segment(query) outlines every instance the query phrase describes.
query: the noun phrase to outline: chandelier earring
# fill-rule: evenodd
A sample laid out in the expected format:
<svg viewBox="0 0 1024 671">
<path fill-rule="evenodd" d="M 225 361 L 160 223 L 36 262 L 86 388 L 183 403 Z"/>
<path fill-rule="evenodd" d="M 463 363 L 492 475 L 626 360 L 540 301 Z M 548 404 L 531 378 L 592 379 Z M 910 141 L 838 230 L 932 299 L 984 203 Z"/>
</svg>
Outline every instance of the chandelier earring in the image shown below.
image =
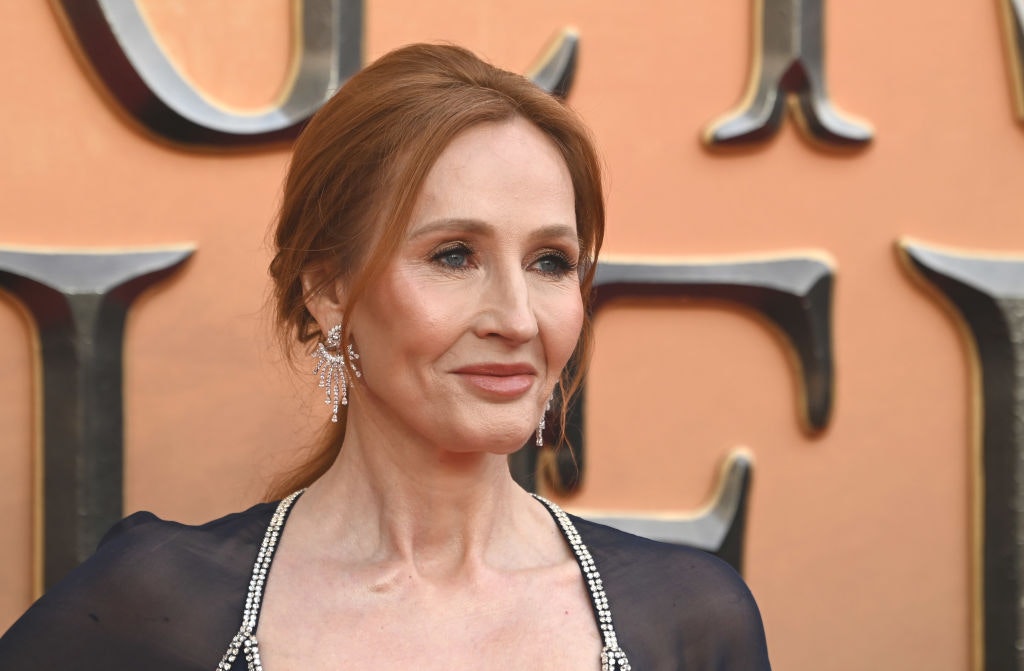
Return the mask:
<svg viewBox="0 0 1024 671">
<path fill-rule="evenodd" d="M 318 387 L 325 390 L 325 404 L 332 406 L 332 423 L 337 423 L 339 405 L 348 406 L 348 382 L 345 369 L 346 363 L 355 377 L 361 377 L 361 372 L 357 367 L 355 362 L 359 357 L 350 342 L 346 349 L 347 357 L 343 354 L 341 345 L 342 325 L 339 323 L 328 331 L 325 339 L 318 343 L 312 355 L 317 360 L 312 373 L 319 376 Z"/>
<path fill-rule="evenodd" d="M 554 391 L 547 401 L 543 412 L 539 421 L 536 433 L 536 446 L 541 449 L 544 446 L 543 435 L 546 425 L 546 415 L 550 410 Z"/>
</svg>

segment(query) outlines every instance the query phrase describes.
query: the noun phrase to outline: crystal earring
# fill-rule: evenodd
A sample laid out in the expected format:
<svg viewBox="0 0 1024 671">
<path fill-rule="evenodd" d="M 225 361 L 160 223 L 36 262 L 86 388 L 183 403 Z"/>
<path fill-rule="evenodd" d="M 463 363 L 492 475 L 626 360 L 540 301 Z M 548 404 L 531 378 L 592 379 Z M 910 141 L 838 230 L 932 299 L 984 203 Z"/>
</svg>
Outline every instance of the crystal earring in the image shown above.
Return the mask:
<svg viewBox="0 0 1024 671">
<path fill-rule="evenodd" d="M 547 401 L 544 410 L 540 419 L 536 433 L 536 446 L 539 448 L 543 447 L 543 435 L 546 425 L 546 415 L 550 410 L 553 395 L 553 391 L 551 396 Z"/>
<path fill-rule="evenodd" d="M 339 405 L 348 406 L 347 383 L 345 368 L 345 357 L 341 352 L 341 343 L 342 325 L 339 323 L 328 331 L 326 339 L 318 343 L 312 355 L 317 360 L 313 371 L 314 375 L 319 375 L 319 388 L 325 389 L 325 405 L 332 405 L 332 423 L 337 423 Z M 361 377 L 361 372 L 356 366 L 354 361 L 360 358 L 350 343 L 347 347 L 348 365 L 355 377 Z"/>
</svg>

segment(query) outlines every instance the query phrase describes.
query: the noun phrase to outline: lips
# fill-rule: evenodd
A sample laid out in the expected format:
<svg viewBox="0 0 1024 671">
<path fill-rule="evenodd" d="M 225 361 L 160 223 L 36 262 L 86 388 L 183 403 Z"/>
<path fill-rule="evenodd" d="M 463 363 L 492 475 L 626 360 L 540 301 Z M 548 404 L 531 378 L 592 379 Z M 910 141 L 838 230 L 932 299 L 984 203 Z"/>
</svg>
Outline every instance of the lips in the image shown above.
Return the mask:
<svg viewBox="0 0 1024 671">
<path fill-rule="evenodd" d="M 536 370 L 532 365 L 523 363 L 486 363 L 465 366 L 453 371 L 457 375 L 468 385 L 475 390 L 491 395 L 507 398 L 512 398 L 520 396 L 529 390 L 536 377 Z"/>
</svg>

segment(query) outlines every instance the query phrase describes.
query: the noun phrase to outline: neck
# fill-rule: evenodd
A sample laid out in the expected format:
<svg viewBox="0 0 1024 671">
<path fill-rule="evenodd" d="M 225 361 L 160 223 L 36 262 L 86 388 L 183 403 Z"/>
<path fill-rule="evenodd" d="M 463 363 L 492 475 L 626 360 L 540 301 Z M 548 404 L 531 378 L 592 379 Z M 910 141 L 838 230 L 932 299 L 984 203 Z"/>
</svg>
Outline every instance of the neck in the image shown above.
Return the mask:
<svg viewBox="0 0 1024 671">
<path fill-rule="evenodd" d="M 511 478 L 505 455 L 486 453 L 460 453 L 415 443 L 410 439 L 367 430 L 356 421 L 349 425 L 339 457 L 331 468 L 305 495 L 303 505 L 315 513 L 320 532 L 332 535 L 337 558 L 350 562 L 397 563 L 423 576 L 436 577 L 457 574 L 482 566 L 505 566 L 531 564 L 528 539 L 552 534 L 551 519 Z"/>
</svg>

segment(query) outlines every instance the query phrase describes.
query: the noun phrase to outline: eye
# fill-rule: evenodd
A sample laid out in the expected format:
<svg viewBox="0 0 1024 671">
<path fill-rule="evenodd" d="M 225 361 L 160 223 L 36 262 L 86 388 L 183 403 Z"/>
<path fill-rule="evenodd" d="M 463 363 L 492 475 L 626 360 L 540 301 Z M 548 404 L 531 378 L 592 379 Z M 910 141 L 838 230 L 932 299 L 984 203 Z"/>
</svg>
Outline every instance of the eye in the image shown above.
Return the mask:
<svg viewBox="0 0 1024 671">
<path fill-rule="evenodd" d="M 448 269 L 464 269 L 469 267 L 470 258 L 473 252 L 466 243 L 459 242 L 449 244 L 438 250 L 431 257 L 433 261 Z"/>
<path fill-rule="evenodd" d="M 543 274 L 555 278 L 560 278 L 565 276 L 575 270 L 577 264 L 562 252 L 552 250 L 546 252 L 535 261 L 532 265 Z"/>
</svg>

